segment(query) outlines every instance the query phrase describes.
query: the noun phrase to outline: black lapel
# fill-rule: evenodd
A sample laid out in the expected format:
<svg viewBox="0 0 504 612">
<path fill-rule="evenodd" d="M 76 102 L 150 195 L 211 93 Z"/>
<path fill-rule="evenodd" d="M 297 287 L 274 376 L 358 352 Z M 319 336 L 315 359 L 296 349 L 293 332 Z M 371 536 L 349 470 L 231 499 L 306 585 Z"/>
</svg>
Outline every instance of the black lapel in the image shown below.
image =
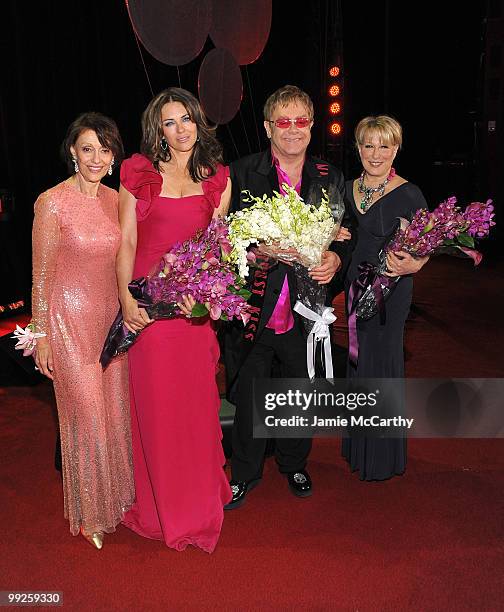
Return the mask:
<svg viewBox="0 0 504 612">
<path fill-rule="evenodd" d="M 301 197 L 306 203 L 315 204 L 321 201 L 322 197 L 321 189 L 328 187 L 328 165 L 325 163 L 316 163 L 310 155 L 307 154 L 303 168 L 301 190 Z"/>
<path fill-rule="evenodd" d="M 258 174 L 265 178 L 262 179 L 267 182 L 269 186 L 269 190 L 266 192 L 268 196 L 271 196 L 273 191 L 279 191 L 278 175 L 275 167 L 272 161 L 271 150 L 267 150 L 262 152 L 255 170 Z M 264 195 L 257 193 L 253 195 Z"/>
</svg>

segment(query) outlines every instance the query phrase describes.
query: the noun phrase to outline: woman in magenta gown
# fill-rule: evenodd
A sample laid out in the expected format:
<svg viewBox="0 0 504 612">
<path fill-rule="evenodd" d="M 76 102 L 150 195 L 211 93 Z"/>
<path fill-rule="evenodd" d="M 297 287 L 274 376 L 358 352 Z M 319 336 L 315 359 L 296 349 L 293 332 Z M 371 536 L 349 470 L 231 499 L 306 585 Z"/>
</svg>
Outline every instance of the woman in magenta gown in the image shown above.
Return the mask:
<svg viewBox="0 0 504 612">
<path fill-rule="evenodd" d="M 142 154 L 135 154 L 124 162 L 121 169 L 120 216 L 123 237 L 117 263 L 119 294 L 126 326 L 133 331 L 144 329 L 129 354 L 133 457 L 136 501 L 123 520 L 125 525 L 142 536 L 163 541 L 170 547 L 183 551 L 189 543 L 211 553 L 215 548 L 223 522 L 223 507 L 232 497 L 223 468 L 225 460 L 222 448 L 219 416 L 220 400 L 215 378 L 219 355 L 219 350 L 215 332 L 209 319 L 190 319 L 193 302 L 187 297 L 181 307 L 184 314 L 174 319 L 151 322 L 145 310 L 139 308 L 126 287 L 131 279 L 149 274 L 174 243 L 188 239 L 199 229 L 205 228 L 213 217 L 226 215 L 230 194 L 229 171 L 221 163 L 221 149 L 206 121 L 198 102 L 192 94 L 179 88 L 168 88 L 151 101 L 142 117 Z"/>
</svg>

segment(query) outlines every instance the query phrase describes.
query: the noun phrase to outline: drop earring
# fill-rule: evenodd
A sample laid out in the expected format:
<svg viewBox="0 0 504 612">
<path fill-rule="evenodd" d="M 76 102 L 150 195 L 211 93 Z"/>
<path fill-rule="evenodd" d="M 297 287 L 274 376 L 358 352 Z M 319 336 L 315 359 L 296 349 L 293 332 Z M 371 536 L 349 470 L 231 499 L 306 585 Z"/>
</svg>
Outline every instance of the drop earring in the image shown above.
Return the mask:
<svg viewBox="0 0 504 612">
<path fill-rule="evenodd" d="M 112 175 L 113 171 L 114 162 L 114 158 L 113 157 L 109 166 L 108 171 L 107 171 L 109 176 Z"/>
<path fill-rule="evenodd" d="M 160 144 L 160 148 L 165 152 L 166 152 L 168 148 L 168 144 L 164 136 L 161 139 Z"/>
<path fill-rule="evenodd" d="M 74 169 L 75 173 L 77 173 L 79 172 L 79 168 L 77 159 L 72 157 L 74 165 Z"/>
</svg>

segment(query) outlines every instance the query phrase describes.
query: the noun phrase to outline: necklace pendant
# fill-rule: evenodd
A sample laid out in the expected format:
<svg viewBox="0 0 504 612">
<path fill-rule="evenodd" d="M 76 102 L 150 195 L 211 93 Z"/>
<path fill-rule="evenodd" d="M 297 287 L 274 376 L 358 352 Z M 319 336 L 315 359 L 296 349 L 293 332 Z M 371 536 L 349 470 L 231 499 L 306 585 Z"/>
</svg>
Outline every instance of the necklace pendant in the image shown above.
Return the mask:
<svg viewBox="0 0 504 612">
<path fill-rule="evenodd" d="M 363 198 L 360 203 L 360 206 L 361 210 L 365 212 L 367 208 L 367 203 L 365 198 Z"/>
</svg>

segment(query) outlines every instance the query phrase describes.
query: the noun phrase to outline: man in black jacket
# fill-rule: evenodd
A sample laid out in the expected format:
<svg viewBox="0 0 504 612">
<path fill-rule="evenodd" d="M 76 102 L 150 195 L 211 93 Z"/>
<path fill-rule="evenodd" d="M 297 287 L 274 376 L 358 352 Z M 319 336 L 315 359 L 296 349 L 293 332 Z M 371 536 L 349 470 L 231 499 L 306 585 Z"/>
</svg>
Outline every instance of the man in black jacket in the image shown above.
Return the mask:
<svg viewBox="0 0 504 612">
<path fill-rule="evenodd" d="M 281 262 L 273 264 L 266 256 L 262 261 L 265 267 L 256 269 L 253 282 L 255 315 L 244 330 L 232 325 L 225 335 L 225 359 L 229 398 L 237 405 L 232 437 L 232 501 L 224 508 L 233 509 L 242 505 L 248 492 L 259 483 L 262 476 L 266 439 L 253 439 L 253 410 L 252 379 L 270 377 L 274 359 L 279 366 L 283 378 L 307 378 L 306 343 L 301 318 L 292 308 L 296 301 L 296 283 L 292 267 Z M 307 94 L 298 88 L 288 85 L 278 90 L 267 99 L 264 109 L 264 126 L 271 143 L 271 149 L 241 159 L 231 164 L 232 196 L 231 212 L 251 206 L 242 190 L 248 190 L 255 196 L 272 196 L 274 191 L 281 192 L 284 183 L 294 187 L 305 201 L 320 201 L 322 194 L 321 189 L 332 190 L 344 197 L 344 179 L 341 172 L 323 160 L 312 157 L 306 153 L 313 123 L 313 103 Z M 312 494 L 312 483 L 306 468 L 307 458 L 311 448 L 311 439 L 287 439 L 276 439 L 275 452 L 280 472 L 286 475 L 290 489 L 296 496 L 305 497 Z M 349 242 L 334 242 L 323 255 L 321 265 L 310 272 L 312 279 L 329 286 L 328 303 L 334 297 L 336 285 L 341 282 L 341 273 L 348 262 Z"/>
</svg>

